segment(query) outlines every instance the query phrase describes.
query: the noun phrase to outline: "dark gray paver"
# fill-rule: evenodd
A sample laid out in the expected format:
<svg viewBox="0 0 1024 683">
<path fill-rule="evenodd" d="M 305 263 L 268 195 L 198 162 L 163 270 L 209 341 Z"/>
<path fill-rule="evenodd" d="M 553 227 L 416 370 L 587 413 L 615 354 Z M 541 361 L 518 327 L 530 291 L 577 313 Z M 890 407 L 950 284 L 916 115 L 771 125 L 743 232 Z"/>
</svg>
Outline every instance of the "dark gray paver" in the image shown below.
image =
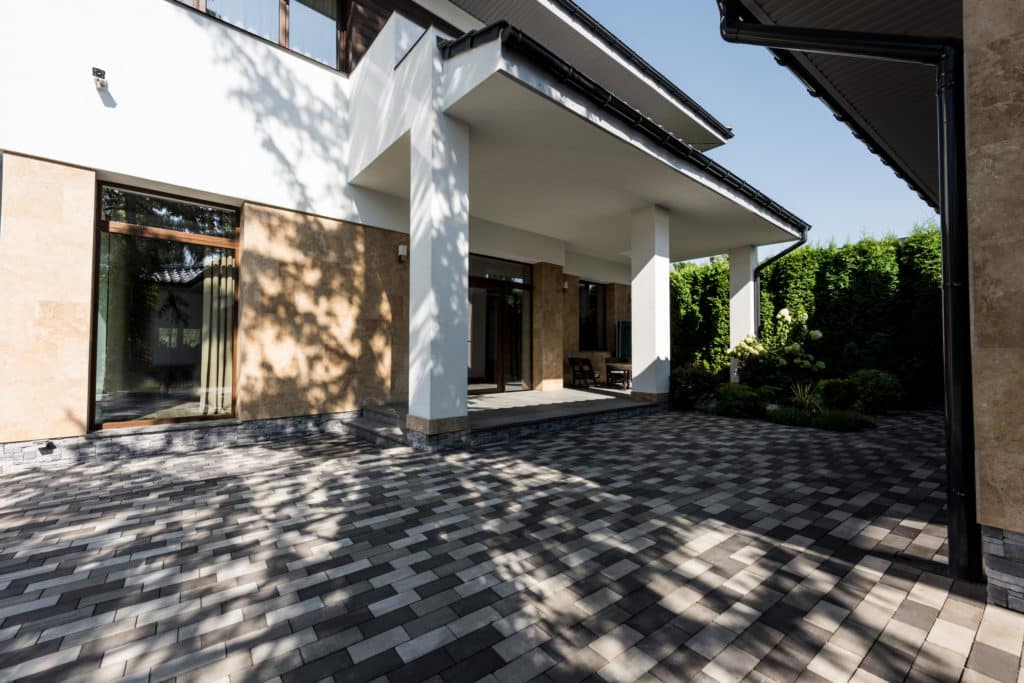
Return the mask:
<svg viewBox="0 0 1024 683">
<path fill-rule="evenodd" d="M 879 429 L 859 434 L 835 434 L 691 414 L 656 413 L 441 455 L 378 449 L 344 435 L 280 441 L 172 456 L 91 458 L 69 465 L 13 470 L 0 483 L 0 679 L 264 680 L 513 681 L 835 680 L 886 681 L 941 673 L 1012 682 L 1020 676 L 1024 616 L 984 605 L 984 590 L 946 579 L 941 417 L 928 413 L 886 418 Z"/>
</svg>

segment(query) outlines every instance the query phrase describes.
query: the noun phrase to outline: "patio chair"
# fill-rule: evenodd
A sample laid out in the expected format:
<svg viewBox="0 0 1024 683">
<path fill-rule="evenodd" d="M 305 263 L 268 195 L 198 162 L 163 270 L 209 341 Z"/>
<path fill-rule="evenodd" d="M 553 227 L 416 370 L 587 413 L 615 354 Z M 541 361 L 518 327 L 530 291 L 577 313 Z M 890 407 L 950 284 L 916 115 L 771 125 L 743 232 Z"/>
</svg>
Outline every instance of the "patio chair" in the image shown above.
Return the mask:
<svg viewBox="0 0 1024 683">
<path fill-rule="evenodd" d="M 600 377 L 600 373 L 594 370 L 590 360 L 586 358 L 571 357 L 568 359 L 572 375 L 572 386 L 577 387 L 588 387 L 597 383 Z"/>
</svg>

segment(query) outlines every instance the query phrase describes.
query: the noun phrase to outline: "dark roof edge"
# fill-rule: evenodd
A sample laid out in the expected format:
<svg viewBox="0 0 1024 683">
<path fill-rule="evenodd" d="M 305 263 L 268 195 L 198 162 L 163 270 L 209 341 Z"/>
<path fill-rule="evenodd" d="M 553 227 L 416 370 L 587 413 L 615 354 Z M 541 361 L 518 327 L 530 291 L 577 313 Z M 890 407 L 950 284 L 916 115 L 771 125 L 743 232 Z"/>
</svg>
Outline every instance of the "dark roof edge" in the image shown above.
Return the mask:
<svg viewBox="0 0 1024 683">
<path fill-rule="evenodd" d="M 806 68 L 790 51 L 772 49 L 772 52 L 777 63 L 789 69 L 807 88 L 811 96 L 824 102 L 832 112 L 837 121 L 846 125 L 856 139 L 864 144 L 870 152 L 878 157 L 883 164 L 891 169 L 897 177 L 905 182 L 921 199 L 935 210 L 939 210 L 939 197 L 933 197 L 924 184 L 917 180 L 904 162 L 893 154 L 879 141 L 877 136 L 867 129 L 831 92 L 810 69 Z"/>
<path fill-rule="evenodd" d="M 584 10 L 572 0 L 550 0 L 573 18 L 579 21 L 589 31 L 610 47 L 623 58 L 692 111 L 706 124 L 726 140 L 735 137 L 732 129 L 720 121 L 637 53 L 596 19 Z"/>
<path fill-rule="evenodd" d="M 449 59 L 478 45 L 500 40 L 505 46 L 544 68 L 561 82 L 568 83 L 598 106 L 675 156 L 687 161 L 745 196 L 784 222 L 790 224 L 804 235 L 812 226 L 736 175 L 689 144 L 683 141 L 612 93 L 519 29 L 502 20 L 453 40 L 438 40 L 444 58 Z"/>
<path fill-rule="evenodd" d="M 790 70 L 804 85 L 812 97 L 822 100 L 832 112 L 837 121 L 846 124 L 856 139 L 861 142 L 902 180 L 926 203 L 938 212 L 939 208 L 939 198 L 931 194 L 925 184 L 916 178 L 905 162 L 889 151 L 887 147 L 851 112 L 838 99 L 816 73 L 807 67 L 791 51 L 768 48 L 778 64 Z M 754 24 L 764 24 L 743 6 L 742 20 Z"/>
</svg>

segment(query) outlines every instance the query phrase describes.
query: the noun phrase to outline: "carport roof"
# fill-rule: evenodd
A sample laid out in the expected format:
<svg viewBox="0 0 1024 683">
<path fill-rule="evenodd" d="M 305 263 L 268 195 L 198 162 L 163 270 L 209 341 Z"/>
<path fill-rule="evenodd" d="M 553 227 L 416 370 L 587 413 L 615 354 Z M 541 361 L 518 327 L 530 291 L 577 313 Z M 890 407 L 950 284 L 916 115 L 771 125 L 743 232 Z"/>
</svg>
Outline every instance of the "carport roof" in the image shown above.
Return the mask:
<svg viewBox="0 0 1024 683">
<path fill-rule="evenodd" d="M 811 94 L 824 100 L 858 137 L 932 206 L 937 208 L 939 197 L 938 149 L 935 70 L 929 66 L 808 53 L 773 51 L 778 62 L 791 69 L 808 87 Z M 770 25 L 960 40 L 962 36 L 962 0 L 857 0 L 737 0 L 745 10 L 745 20 Z"/>
</svg>

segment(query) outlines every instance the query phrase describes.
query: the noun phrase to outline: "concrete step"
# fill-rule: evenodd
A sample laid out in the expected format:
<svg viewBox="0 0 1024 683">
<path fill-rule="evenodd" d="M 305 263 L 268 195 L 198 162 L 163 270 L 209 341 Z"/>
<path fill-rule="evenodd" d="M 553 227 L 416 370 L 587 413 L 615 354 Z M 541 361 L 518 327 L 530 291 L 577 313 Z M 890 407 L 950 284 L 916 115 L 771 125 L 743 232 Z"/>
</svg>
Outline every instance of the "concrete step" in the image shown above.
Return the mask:
<svg viewBox="0 0 1024 683">
<path fill-rule="evenodd" d="M 382 406 L 367 406 L 362 409 L 362 418 L 373 423 L 390 427 L 396 427 L 404 429 L 405 425 L 405 413 L 391 405 L 384 405 Z"/>
<path fill-rule="evenodd" d="M 346 422 L 346 427 L 356 436 L 376 446 L 384 448 L 403 447 L 408 446 L 404 430 L 397 426 L 380 424 L 364 416 Z"/>
</svg>

